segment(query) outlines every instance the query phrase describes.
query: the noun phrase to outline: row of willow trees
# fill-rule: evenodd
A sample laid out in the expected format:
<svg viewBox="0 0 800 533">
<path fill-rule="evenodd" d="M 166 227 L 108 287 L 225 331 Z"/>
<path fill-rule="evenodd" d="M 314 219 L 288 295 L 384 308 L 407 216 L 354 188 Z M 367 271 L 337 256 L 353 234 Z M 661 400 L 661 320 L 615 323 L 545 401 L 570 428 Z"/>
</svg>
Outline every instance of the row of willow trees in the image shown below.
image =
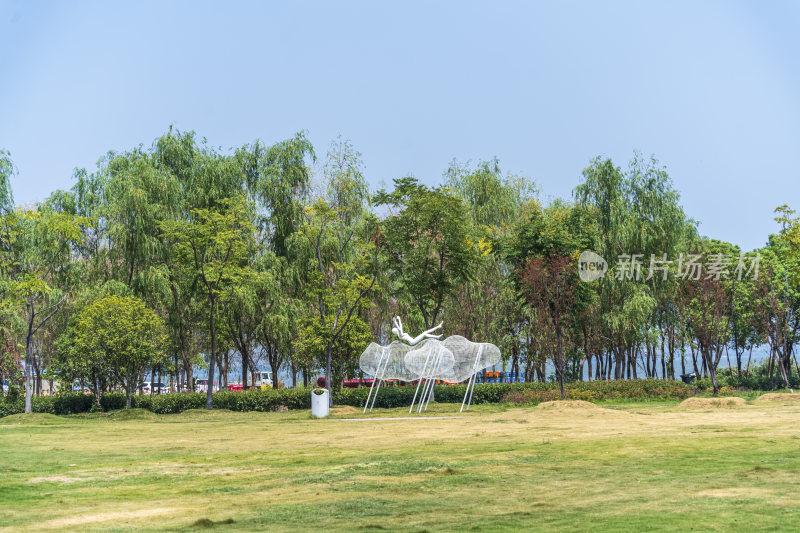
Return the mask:
<svg viewBox="0 0 800 533">
<path fill-rule="evenodd" d="M 214 149 L 192 134 L 171 129 L 149 147 L 105 155 L 94 172 L 76 171 L 72 189 L 56 191 L 36 206 L 16 207 L 10 185 L 17 172 L 7 151 L 0 154 L 0 373 L 13 387 L 24 388 L 29 410 L 31 394 L 41 393 L 43 379 L 62 383 L 83 382 L 101 390 L 131 389 L 156 373 L 169 376 L 175 390 L 187 390 L 198 372 L 226 386 L 230 368 L 239 368 L 244 386 L 255 381 L 257 368 L 288 373 L 294 386 L 321 371 L 333 387 L 357 373 L 358 356 L 370 341 L 388 342 L 392 316 L 403 316 L 410 330 L 427 329 L 444 320 L 444 333 L 500 345 L 506 368 L 528 380 L 616 379 L 648 377 L 669 378 L 692 370 L 713 379 L 724 356 L 739 374 L 749 371 L 746 355 L 756 346 L 770 346 L 771 372 L 789 384 L 798 329 L 800 237 L 798 220 L 787 206 L 778 209 L 777 230 L 763 249 L 744 253 L 735 245 L 698 236 L 695 223 L 685 215 L 665 168 L 636 154 L 625 171 L 605 158 L 589 162 L 571 200 L 540 204 L 536 185 L 525 177 L 502 173 L 497 160 L 468 164 L 450 163 L 439 186 L 429 187 L 410 177 L 395 179 L 391 188 L 369 190 L 360 155 L 348 141 L 335 140 L 320 161 L 304 133 L 269 146 L 259 141 L 231 150 Z M 85 332 L 88 309 L 98 318 L 93 328 L 114 328 L 113 320 L 98 320 L 135 305 L 118 302 L 137 302 L 157 316 L 156 330 L 137 332 L 150 340 L 147 353 L 98 341 L 130 336 L 106 331 Z M 581 282 L 577 263 L 582 250 L 592 250 L 609 261 L 610 270 L 596 282 Z M 687 273 L 683 257 L 726 258 L 716 272 Z M 615 265 L 627 253 L 644 257 L 641 275 Z M 649 258 L 665 259 L 656 275 L 648 275 Z M 97 308 L 108 297 L 118 308 Z"/>
</svg>

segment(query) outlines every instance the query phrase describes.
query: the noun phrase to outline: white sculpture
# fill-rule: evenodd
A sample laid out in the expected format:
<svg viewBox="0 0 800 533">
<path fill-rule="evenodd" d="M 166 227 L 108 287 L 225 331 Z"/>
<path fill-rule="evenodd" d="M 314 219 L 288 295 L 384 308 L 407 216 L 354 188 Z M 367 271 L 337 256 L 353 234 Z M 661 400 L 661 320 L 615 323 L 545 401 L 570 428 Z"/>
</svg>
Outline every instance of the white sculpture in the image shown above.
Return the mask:
<svg viewBox="0 0 800 533">
<path fill-rule="evenodd" d="M 433 333 L 441 328 L 443 323 L 422 333 L 415 338 L 404 332 L 400 317 L 393 317 L 392 333 L 405 342 L 394 341 L 387 346 L 371 343 L 360 357 L 360 367 L 363 372 L 374 377 L 364 409 L 372 412 L 382 380 L 395 379 L 408 382 L 418 380 L 417 386 L 409 412 L 413 411 L 418 395 L 417 413 L 426 410 L 433 393 L 433 386 L 437 380 L 453 383 L 459 383 L 467 380 L 467 387 L 460 411 L 470 407 L 477 373 L 499 363 L 501 359 L 500 350 L 495 345 L 487 343 L 474 343 L 463 337 L 456 335 L 440 341 L 442 335 Z"/>
<path fill-rule="evenodd" d="M 440 339 L 442 335 L 433 335 L 433 332 L 441 328 L 443 324 L 442 321 L 439 325 L 424 332 L 418 336 L 413 338 L 407 333 L 403 331 L 402 323 L 400 317 L 398 316 L 393 318 L 393 323 L 395 327 L 392 328 L 392 333 L 401 339 L 406 341 L 410 345 L 415 345 L 421 341 L 429 338 Z"/>
</svg>

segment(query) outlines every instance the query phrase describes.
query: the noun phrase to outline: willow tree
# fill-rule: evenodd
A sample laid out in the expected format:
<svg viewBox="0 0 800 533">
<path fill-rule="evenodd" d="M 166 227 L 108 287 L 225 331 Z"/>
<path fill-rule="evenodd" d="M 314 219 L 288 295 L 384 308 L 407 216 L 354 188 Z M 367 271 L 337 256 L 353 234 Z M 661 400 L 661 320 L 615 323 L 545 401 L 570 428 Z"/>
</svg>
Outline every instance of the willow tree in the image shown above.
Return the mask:
<svg viewBox="0 0 800 533">
<path fill-rule="evenodd" d="M 16 210 L 3 216 L 0 228 L 0 266 L 7 276 L 5 291 L 10 299 L 21 308 L 24 325 L 25 351 L 24 379 L 25 383 L 25 412 L 30 413 L 32 408 L 31 399 L 32 392 L 31 371 L 34 361 L 34 344 L 37 333 L 59 310 L 67 297 L 63 289 L 71 273 L 72 255 L 71 244 L 80 241 L 82 237 L 78 221 L 75 217 L 45 209 L 37 210 Z"/>
<path fill-rule="evenodd" d="M 615 378 L 636 377 L 637 355 L 644 344 L 644 370 L 649 377 L 657 374 L 657 353 L 662 355 L 661 375 L 674 374 L 673 356 L 677 319 L 674 314 L 677 285 L 668 275 L 675 270 L 670 265 L 694 233 L 694 226 L 685 216 L 679 204 L 679 198 L 665 169 L 654 158 L 644 159 L 637 153 L 625 173 L 609 159 L 595 159 L 583 172 L 583 181 L 575 188 L 574 195 L 578 204 L 594 211 L 598 237 L 596 251 L 608 262 L 610 271 L 596 282 L 601 326 L 611 352 Z"/>
<path fill-rule="evenodd" d="M 311 172 L 307 161 L 315 158 L 313 147 L 302 131 L 293 137 L 268 146 L 260 141 L 241 147 L 235 154 L 236 163 L 241 168 L 249 199 L 255 204 L 258 218 L 256 228 L 261 239 L 277 256 L 284 257 L 288 255 L 287 239 L 298 230 L 302 223 L 303 203 L 310 186 Z"/>
<path fill-rule="evenodd" d="M 155 293 L 153 269 L 162 264 L 163 242 L 160 236 L 159 225 L 162 221 L 174 218 L 177 213 L 181 197 L 177 181 L 168 173 L 157 167 L 149 154 L 137 149 L 130 152 L 113 156 L 109 159 L 106 169 L 107 175 L 105 214 L 108 222 L 108 238 L 112 261 L 119 269 L 118 279 L 130 286 L 136 295 L 154 304 Z"/>
<path fill-rule="evenodd" d="M 360 228 L 342 225 L 339 213 L 321 199 L 307 209 L 306 221 L 297 237 L 299 246 L 304 246 L 311 270 L 308 274 L 309 283 L 306 291 L 315 314 L 306 318 L 312 326 L 305 331 L 318 333 L 322 340 L 318 344 L 324 348 L 326 388 L 331 391 L 334 349 L 340 336 L 346 331 L 351 321 L 357 319 L 357 312 L 370 305 L 367 297 L 376 285 L 378 247 L 375 241 L 374 222 L 361 224 Z M 307 339 L 297 338 L 295 345 L 309 344 Z"/>
<path fill-rule="evenodd" d="M 16 311 L 13 300 L 7 290 L 8 278 L 8 263 L 0 258 L 0 382 L 6 378 L 14 388 L 21 375 L 21 364 L 15 336 Z M 6 216 L 10 215 L 14 208 L 13 194 L 10 181 L 16 170 L 10 155 L 7 151 L 0 149 L 0 232 L 0 245 L 4 246 L 9 237 L 6 226 Z M 5 259 L 6 250 L 0 247 L 0 252 Z"/>
</svg>

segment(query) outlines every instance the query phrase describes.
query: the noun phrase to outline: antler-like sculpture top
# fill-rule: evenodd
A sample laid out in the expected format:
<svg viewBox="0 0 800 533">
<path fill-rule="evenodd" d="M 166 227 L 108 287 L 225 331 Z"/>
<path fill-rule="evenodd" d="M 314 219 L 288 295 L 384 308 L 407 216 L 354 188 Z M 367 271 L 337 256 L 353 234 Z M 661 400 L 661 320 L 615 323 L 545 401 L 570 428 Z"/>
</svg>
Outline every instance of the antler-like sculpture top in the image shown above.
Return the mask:
<svg viewBox="0 0 800 533">
<path fill-rule="evenodd" d="M 398 316 L 393 318 L 393 323 L 395 327 L 392 328 L 392 333 L 409 344 L 410 345 L 414 345 L 425 339 L 431 338 L 436 339 L 440 339 L 443 335 L 435 335 L 432 333 L 441 328 L 443 324 L 443 322 L 435 327 L 428 330 L 413 338 L 407 333 L 403 331 L 402 323 L 400 317 Z"/>
</svg>

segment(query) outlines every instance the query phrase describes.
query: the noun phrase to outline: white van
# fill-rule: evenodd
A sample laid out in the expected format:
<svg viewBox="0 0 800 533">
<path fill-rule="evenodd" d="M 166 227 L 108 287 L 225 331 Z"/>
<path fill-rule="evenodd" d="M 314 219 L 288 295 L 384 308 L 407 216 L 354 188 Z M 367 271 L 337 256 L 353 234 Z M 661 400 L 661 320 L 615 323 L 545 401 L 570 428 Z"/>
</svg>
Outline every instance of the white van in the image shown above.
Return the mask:
<svg viewBox="0 0 800 533">
<path fill-rule="evenodd" d="M 268 371 L 260 371 L 256 373 L 257 379 L 255 386 L 263 390 L 269 388 L 273 388 L 273 379 L 272 372 Z"/>
</svg>

